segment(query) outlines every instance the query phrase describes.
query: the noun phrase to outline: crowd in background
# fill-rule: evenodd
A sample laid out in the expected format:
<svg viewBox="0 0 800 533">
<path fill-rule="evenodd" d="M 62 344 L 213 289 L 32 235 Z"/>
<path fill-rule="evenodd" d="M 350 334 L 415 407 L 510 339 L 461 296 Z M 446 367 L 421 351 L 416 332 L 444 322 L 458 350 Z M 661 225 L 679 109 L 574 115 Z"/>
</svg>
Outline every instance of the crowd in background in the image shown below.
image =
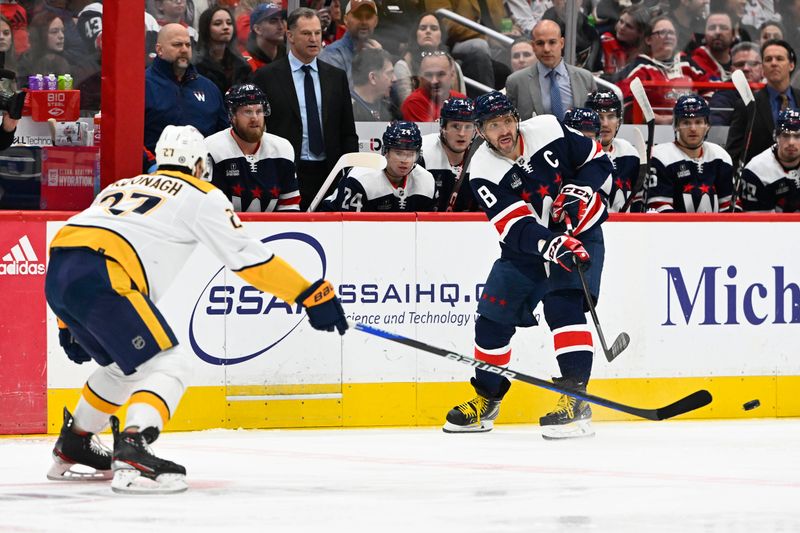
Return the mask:
<svg viewBox="0 0 800 533">
<path fill-rule="evenodd" d="M 437 121 L 446 98 L 474 97 L 493 88 L 507 93 L 523 118 L 550 113 L 562 118 L 568 109 L 582 107 L 587 94 L 605 80 L 621 89 L 625 122 L 637 119 L 630 86 L 635 77 L 644 81 L 659 124 L 672 124 L 672 108 L 682 94 L 698 93 L 712 105 L 711 125 L 732 125 L 727 148 L 735 162 L 743 150 L 744 119 L 733 112 L 742 101 L 728 83 L 734 70 L 742 70 L 750 83 L 767 85 L 773 120 L 755 128 L 770 133 L 759 141 L 768 144 L 778 111 L 800 104 L 791 85 L 795 72 L 794 48 L 800 44 L 800 2 L 782 0 L 583 0 L 578 13 L 574 65 L 563 62 L 566 0 L 303 0 L 300 7 L 316 14 L 321 30 L 320 43 L 302 42 L 302 31 L 292 27 L 286 4 L 241 0 L 147 0 L 145 18 L 147 79 L 145 148 L 151 149 L 166 124 L 194 124 L 206 137 L 227 127 L 230 119 L 222 97 L 232 86 L 251 81 L 267 92 L 273 111 L 267 130 L 275 133 L 283 121 L 301 118 L 302 130 L 282 133 L 294 147 L 298 172 L 322 177 L 340 154 L 357 149 L 354 131 L 343 122 L 404 120 L 418 122 Z M 70 73 L 82 94 L 82 109 L 99 109 L 102 38 L 102 3 L 83 0 L 21 0 L 0 2 L 0 50 L 5 68 L 16 72 L 20 87 L 26 86 L 29 74 Z M 344 72 L 345 87 L 324 68 L 305 75 L 316 90 L 323 130 L 337 132 L 335 142 L 325 136 L 326 146 L 315 152 L 305 113 L 315 100 L 294 74 L 282 77 L 276 63 L 287 58 L 289 50 Z M 498 42 L 434 13 L 444 7 L 513 39 L 513 45 Z M 291 116 L 294 102 L 272 102 L 282 84 L 295 83 L 302 116 Z M 785 53 L 765 58 L 763 44 L 778 45 Z M 331 102 L 345 118 L 329 124 Z"/>
</svg>

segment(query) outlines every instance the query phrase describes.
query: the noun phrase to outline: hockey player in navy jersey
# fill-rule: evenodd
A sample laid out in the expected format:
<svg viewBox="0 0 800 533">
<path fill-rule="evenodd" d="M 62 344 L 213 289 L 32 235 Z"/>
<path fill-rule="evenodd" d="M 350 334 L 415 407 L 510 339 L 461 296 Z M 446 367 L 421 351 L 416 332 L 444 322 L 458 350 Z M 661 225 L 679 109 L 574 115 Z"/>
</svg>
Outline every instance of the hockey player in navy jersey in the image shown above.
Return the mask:
<svg viewBox="0 0 800 533">
<path fill-rule="evenodd" d="M 324 201 L 321 210 L 330 211 L 369 212 L 422 212 L 435 210 L 435 183 L 432 174 L 417 163 L 422 148 L 422 135 L 414 122 L 397 121 L 389 124 L 382 137 L 382 153 L 386 156 L 387 165 L 384 170 L 354 168 L 340 182 L 333 194 Z"/>
<path fill-rule="evenodd" d="M 213 167 L 213 182 L 232 202 L 236 211 L 258 212 L 299 211 L 301 199 L 294 161 L 294 151 L 289 141 L 265 131 L 265 120 L 270 114 L 271 110 L 265 94 L 256 85 L 242 84 L 231 87 L 225 94 L 225 103 L 229 116 L 231 127 L 209 136 L 206 141 Z"/>
<path fill-rule="evenodd" d="M 468 170 L 461 181 L 455 203 L 452 209 L 448 209 L 453 190 L 461 174 L 464 160 L 475 135 L 474 114 L 474 103 L 469 98 L 448 98 L 442 105 L 439 122 L 440 128 L 438 133 L 423 135 L 421 165 L 433 175 L 436 185 L 437 211 L 476 211 L 478 207 L 468 184 Z"/>
<path fill-rule="evenodd" d="M 771 147 L 752 158 L 745 167 L 742 174 L 742 206 L 745 211 L 794 212 L 800 211 L 800 111 L 790 108 L 779 112 L 774 133 L 775 144 Z"/>
<path fill-rule="evenodd" d="M 79 364 L 93 360 L 97 364 L 86 382 L 73 415 L 64 407 L 64 422 L 53 452 L 54 462 L 46 477 L 55 480 L 95 480 L 113 478 L 111 488 L 118 493 L 169 493 L 186 490 L 185 467 L 156 456 L 150 448 L 176 410 L 186 387 L 189 358 L 157 306 L 186 262 L 201 242 L 235 273 L 256 288 L 303 307 L 312 328 L 343 333 L 348 327 L 342 308 L 330 282 L 320 279 L 312 283 L 246 231 L 226 197 L 208 181 L 207 152 L 202 135 L 192 126 L 168 126 L 164 129 L 156 146 L 157 172 L 116 181 L 101 192 L 90 207 L 69 219 L 51 241 L 44 293 L 49 305 L 59 320 L 59 342 L 70 359 Z M 113 452 L 102 445 L 96 435 L 110 424 L 114 435 Z M 128 403 L 125 425 L 115 417 L 118 410 Z M 81 468 L 76 465 L 92 467 L 93 473 Z"/>
<path fill-rule="evenodd" d="M 662 212 L 704 213 L 725 211 L 729 209 L 733 189 L 732 176 L 733 172 L 731 157 L 721 146 L 705 140 L 710 128 L 710 108 L 703 97 L 694 94 L 681 96 L 675 105 L 673 123 L 675 138 L 673 142 L 659 144 L 653 148 L 645 193 L 647 209 Z"/>
<path fill-rule="evenodd" d="M 630 142 L 616 137 L 622 122 L 622 103 L 613 91 L 605 90 L 598 90 L 589 94 L 584 106 L 594 111 L 598 114 L 600 125 L 598 139 L 613 165 L 612 177 L 601 189 L 607 200 L 609 212 L 618 212 L 625 205 L 638 178 L 640 165 L 640 158 L 638 153 Z M 630 211 L 641 210 L 641 205 L 634 202 Z"/>
<path fill-rule="evenodd" d="M 475 328 L 475 358 L 499 366 L 507 365 L 511 358 L 510 341 L 517 328 L 537 325 L 532 312 L 540 301 L 544 303 L 544 317 L 552 331 L 555 352 L 562 376 L 553 381 L 584 392 L 590 377 L 593 355 L 593 339 L 585 319 L 585 302 L 576 268 L 583 267 L 592 294 L 597 298 L 604 258 L 604 243 L 600 225 L 607 217 L 605 206 L 597 191 L 610 175 L 613 166 L 599 144 L 564 126 L 552 115 L 536 116 L 520 124 L 517 111 L 505 95 L 494 91 L 476 99 L 476 117 L 479 134 L 486 140 L 472 158 L 470 184 L 483 209 L 499 234 L 501 257 L 494 263 L 481 296 Z M 446 433 L 491 431 L 502 400 L 511 385 L 506 378 L 477 368 L 472 383 L 477 394 L 474 398 L 449 410 L 443 429 Z M 544 438 L 567 438 L 593 435 L 589 403 L 565 395 L 560 398 L 556 409 L 540 418 Z"/>
</svg>

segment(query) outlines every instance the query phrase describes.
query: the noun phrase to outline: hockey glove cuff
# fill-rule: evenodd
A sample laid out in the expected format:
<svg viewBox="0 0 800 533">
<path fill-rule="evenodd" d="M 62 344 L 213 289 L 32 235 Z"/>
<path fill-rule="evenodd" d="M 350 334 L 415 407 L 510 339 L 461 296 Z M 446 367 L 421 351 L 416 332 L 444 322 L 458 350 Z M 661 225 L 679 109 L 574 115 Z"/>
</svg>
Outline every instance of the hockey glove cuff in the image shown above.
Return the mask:
<svg viewBox="0 0 800 533">
<path fill-rule="evenodd" d="M 572 272 L 571 266 L 580 263 L 587 267 L 590 262 L 590 257 L 580 241 L 566 234 L 556 235 L 543 243 L 540 250 L 544 259 L 559 265 L 567 271 Z"/>
<path fill-rule="evenodd" d="M 63 328 L 59 327 L 59 342 L 70 360 L 78 364 L 81 364 L 92 360 L 91 355 L 82 348 L 71 334 L 68 328 Z"/>
<path fill-rule="evenodd" d="M 339 334 L 343 335 L 348 328 L 347 320 L 340 302 L 331 283 L 325 280 L 318 280 L 307 289 L 301 292 L 296 299 L 305 309 L 311 326 L 317 330 L 330 331 L 338 330 Z"/>
</svg>

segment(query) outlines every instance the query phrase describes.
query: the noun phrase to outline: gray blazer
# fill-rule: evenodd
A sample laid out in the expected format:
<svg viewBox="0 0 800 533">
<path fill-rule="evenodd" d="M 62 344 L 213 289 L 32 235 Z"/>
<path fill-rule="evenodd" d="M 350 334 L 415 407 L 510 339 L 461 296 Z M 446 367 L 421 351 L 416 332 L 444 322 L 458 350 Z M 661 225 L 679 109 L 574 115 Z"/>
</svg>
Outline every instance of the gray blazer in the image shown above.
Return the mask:
<svg viewBox="0 0 800 533">
<path fill-rule="evenodd" d="M 538 63 L 511 74 L 507 79 L 506 86 L 506 94 L 517 109 L 522 121 L 536 115 L 546 113 L 543 108 L 541 88 L 539 84 L 539 76 Z M 573 99 L 573 107 L 583 107 L 588 93 L 597 89 L 595 81 L 591 73 L 584 69 L 567 64 L 566 68 L 569 75 Z"/>
</svg>

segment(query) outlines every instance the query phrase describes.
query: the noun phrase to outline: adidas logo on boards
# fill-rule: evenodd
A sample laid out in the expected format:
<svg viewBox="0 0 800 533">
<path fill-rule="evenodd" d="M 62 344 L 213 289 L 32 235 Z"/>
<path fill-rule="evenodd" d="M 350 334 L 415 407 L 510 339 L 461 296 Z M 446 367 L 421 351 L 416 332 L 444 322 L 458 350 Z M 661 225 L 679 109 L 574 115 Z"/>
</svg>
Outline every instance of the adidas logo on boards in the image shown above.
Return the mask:
<svg viewBox="0 0 800 533">
<path fill-rule="evenodd" d="M 18 243 L 11 248 L 10 252 L 4 255 L 0 264 L 0 275 L 40 275 L 45 273 L 45 267 L 44 263 L 39 262 L 27 235 L 20 238 Z"/>
</svg>

